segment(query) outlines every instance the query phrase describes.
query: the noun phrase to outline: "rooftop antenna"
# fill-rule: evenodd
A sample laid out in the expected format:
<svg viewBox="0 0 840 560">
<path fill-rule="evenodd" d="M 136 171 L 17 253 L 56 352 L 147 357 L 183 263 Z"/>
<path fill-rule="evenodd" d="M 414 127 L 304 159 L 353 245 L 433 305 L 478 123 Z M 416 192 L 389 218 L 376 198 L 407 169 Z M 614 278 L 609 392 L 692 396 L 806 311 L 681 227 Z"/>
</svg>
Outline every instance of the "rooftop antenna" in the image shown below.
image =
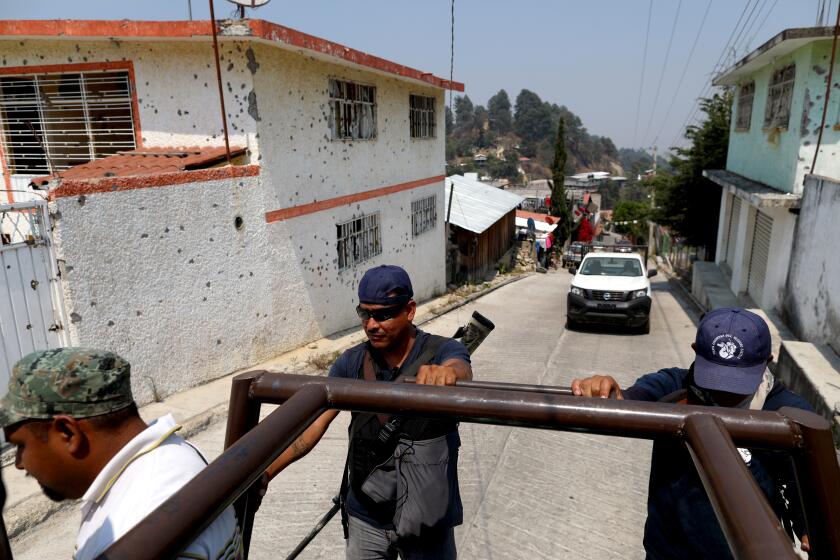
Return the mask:
<svg viewBox="0 0 840 560">
<path fill-rule="evenodd" d="M 237 6 L 238 16 L 241 20 L 245 18 L 245 9 L 246 7 L 254 9 L 262 6 L 268 3 L 271 0 L 227 0 Z"/>
</svg>

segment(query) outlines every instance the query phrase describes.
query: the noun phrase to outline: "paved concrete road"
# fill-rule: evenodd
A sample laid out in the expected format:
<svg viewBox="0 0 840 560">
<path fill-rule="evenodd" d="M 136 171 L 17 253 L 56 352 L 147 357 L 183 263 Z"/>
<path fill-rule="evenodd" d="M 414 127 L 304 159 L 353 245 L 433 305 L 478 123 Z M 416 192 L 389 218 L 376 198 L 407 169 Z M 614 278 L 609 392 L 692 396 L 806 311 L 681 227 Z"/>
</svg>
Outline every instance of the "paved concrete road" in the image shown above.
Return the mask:
<svg viewBox="0 0 840 560">
<path fill-rule="evenodd" d="M 465 509 L 465 524 L 457 530 L 460 558 L 477 560 L 582 558 L 587 559 L 644 558 L 641 541 L 644 520 L 650 445 L 647 441 L 469 424 L 461 426 L 460 480 Z M 504 287 L 422 327 L 431 332 L 450 335 L 476 309 L 491 318 L 498 327 L 473 358 L 476 378 L 483 380 L 568 385 L 573 378 L 598 372 L 613 374 L 624 386 L 640 375 L 664 367 L 690 364 L 695 316 L 676 299 L 665 280 L 655 280 L 651 335 L 635 335 L 613 330 L 565 331 L 565 296 L 571 276 L 562 271 L 545 275 L 536 275 Z M 345 457 L 349 414 L 341 414 L 318 446 L 308 457 L 288 469 L 272 485 L 256 520 L 251 558 L 284 558 L 330 506 L 330 498 L 336 493 Z M 76 524 L 75 513 L 56 516 L 49 525 L 14 543 L 17 559 L 68 557 Z M 343 557 L 341 526 L 336 518 L 316 539 L 300 558 L 334 559 Z M 193 440 L 211 457 L 219 454 L 225 425 L 219 423 Z"/>
</svg>

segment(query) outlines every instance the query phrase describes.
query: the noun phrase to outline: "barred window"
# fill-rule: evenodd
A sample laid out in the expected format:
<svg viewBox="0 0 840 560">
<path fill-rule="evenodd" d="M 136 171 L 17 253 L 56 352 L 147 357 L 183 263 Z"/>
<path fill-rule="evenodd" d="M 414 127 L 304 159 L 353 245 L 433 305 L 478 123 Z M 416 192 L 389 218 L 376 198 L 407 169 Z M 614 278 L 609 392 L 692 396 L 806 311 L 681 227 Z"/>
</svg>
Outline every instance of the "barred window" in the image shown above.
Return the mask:
<svg viewBox="0 0 840 560">
<path fill-rule="evenodd" d="M 410 131 L 411 138 L 431 138 L 435 137 L 435 98 L 426 96 L 414 95 L 410 95 L 410 111 L 409 115 Z"/>
<path fill-rule="evenodd" d="M 756 84 L 752 81 L 743 85 L 739 89 L 736 114 L 736 119 L 735 128 L 739 131 L 749 131 L 751 124 L 751 117 Z"/>
<path fill-rule="evenodd" d="M 436 225 L 437 216 L 436 199 L 436 194 L 419 200 L 412 201 L 412 235 L 415 237 L 427 231 L 434 229 Z"/>
<path fill-rule="evenodd" d="M 337 238 L 338 266 L 339 270 L 350 268 L 356 264 L 370 259 L 382 253 L 380 223 L 380 212 L 364 215 L 342 223 L 337 224 Z"/>
<path fill-rule="evenodd" d="M 376 138 L 376 88 L 372 86 L 334 79 L 330 79 L 330 123 L 332 139 L 371 139 Z"/>
<path fill-rule="evenodd" d="M 764 118 L 764 128 L 787 128 L 789 121 L 791 105 L 795 79 L 795 65 L 791 64 L 774 72 L 769 86 L 767 103 Z"/>
<path fill-rule="evenodd" d="M 56 172 L 125 150 L 135 149 L 136 145 L 131 99 L 131 87 L 128 73 L 118 71 L 31 75 L 0 76 L 0 116 L 8 165 L 11 174 L 40 174 Z"/>
</svg>

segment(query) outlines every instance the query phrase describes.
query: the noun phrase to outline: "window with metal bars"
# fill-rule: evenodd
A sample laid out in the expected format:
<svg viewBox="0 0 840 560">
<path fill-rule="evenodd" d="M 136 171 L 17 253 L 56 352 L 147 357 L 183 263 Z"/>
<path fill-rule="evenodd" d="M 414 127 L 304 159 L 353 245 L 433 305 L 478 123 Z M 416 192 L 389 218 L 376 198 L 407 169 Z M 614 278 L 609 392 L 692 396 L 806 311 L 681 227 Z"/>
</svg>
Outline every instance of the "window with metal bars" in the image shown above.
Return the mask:
<svg viewBox="0 0 840 560">
<path fill-rule="evenodd" d="M 773 72 L 772 78 L 768 90 L 768 95 L 764 118 L 764 128 L 787 128 L 789 122 L 796 68 L 794 64 L 792 64 Z"/>
<path fill-rule="evenodd" d="M 39 174 L 52 173 L 121 151 L 135 149 L 136 142 L 131 100 L 131 87 L 128 73 L 120 71 L 56 74 L 0 76 L 0 117 L 8 166 L 11 174 Z"/>
<path fill-rule="evenodd" d="M 436 133 L 435 112 L 435 98 L 426 96 L 414 95 L 410 95 L 410 110 L 409 114 L 410 132 L 411 138 L 434 138 Z"/>
<path fill-rule="evenodd" d="M 359 263 L 370 259 L 382 253 L 380 222 L 380 212 L 361 216 L 348 221 L 337 224 L 337 240 L 338 266 L 339 270 L 347 269 Z"/>
<path fill-rule="evenodd" d="M 376 88 L 372 86 L 334 79 L 330 79 L 329 89 L 330 95 L 330 123 L 332 139 L 376 139 Z"/>
<path fill-rule="evenodd" d="M 412 235 L 416 237 L 424 232 L 429 231 L 435 228 L 437 216 L 436 209 L 436 194 L 428 197 L 412 201 Z"/>
<path fill-rule="evenodd" d="M 736 120 L 735 127 L 737 131 L 749 131 L 751 124 L 751 117 L 755 91 L 755 84 L 752 80 L 751 82 L 741 85 L 739 89 L 736 114 Z"/>
</svg>

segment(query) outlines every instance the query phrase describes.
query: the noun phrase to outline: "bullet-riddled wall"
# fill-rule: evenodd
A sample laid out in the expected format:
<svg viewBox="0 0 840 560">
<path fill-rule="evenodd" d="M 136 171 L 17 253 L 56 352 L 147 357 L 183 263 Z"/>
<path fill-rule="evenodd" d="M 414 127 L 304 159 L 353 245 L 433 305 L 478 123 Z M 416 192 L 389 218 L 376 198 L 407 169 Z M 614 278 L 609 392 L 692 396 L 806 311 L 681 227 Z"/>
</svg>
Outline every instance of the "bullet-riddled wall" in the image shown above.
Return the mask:
<svg viewBox="0 0 840 560">
<path fill-rule="evenodd" d="M 111 348 L 125 355 L 133 364 L 135 392 L 140 403 L 182 390 L 266 359 L 310 341 L 357 324 L 354 310 L 358 280 L 368 267 L 386 263 L 402 264 L 410 272 L 418 300 L 445 290 L 443 186 L 444 164 L 444 90 L 343 62 L 334 62 L 251 40 L 225 37 L 219 42 L 231 145 L 247 148 L 248 172 L 235 178 L 197 174 L 190 180 L 136 182 L 136 186 L 109 188 L 106 179 L 94 177 L 92 190 L 66 196 L 59 185 L 51 205 L 71 343 Z M 21 41 L 0 41 L 0 73 L 74 72 L 124 68 L 132 78 L 133 111 L 140 147 L 223 146 L 212 46 L 205 40 L 86 41 L 29 39 Z M 329 125 L 329 81 L 331 77 L 376 86 L 376 139 L 367 140 L 332 140 Z M 380 252 L 368 260 L 338 269 L 338 225 L 374 213 L 379 217 Z M 412 93 L 435 98 L 437 132 L 432 138 L 411 139 L 409 127 L 409 97 Z M 435 221 L 416 236 L 412 226 L 412 202 L 432 197 Z M 242 218 L 244 227 L 234 227 L 236 217 Z"/>
<path fill-rule="evenodd" d="M 262 45 L 255 50 L 259 67 L 253 77 L 260 114 L 258 125 L 270 240 L 277 246 L 290 245 L 294 253 L 289 257 L 299 266 L 307 288 L 307 299 L 324 334 L 355 324 L 356 286 L 362 274 L 368 267 L 386 263 L 402 265 L 409 271 L 419 300 L 445 290 L 443 199 L 444 151 L 442 91 L 409 83 L 367 71 L 361 71 Z M 368 140 L 331 140 L 329 83 L 332 78 L 376 86 L 376 138 Z M 379 212 L 382 253 L 370 260 L 339 271 L 337 247 L 337 224 L 374 212 Z M 432 138 L 411 139 L 409 125 L 409 96 L 413 94 L 435 97 L 438 133 Z M 437 222 L 434 228 L 415 237 L 412 233 L 412 200 L 435 196 Z"/>
</svg>

